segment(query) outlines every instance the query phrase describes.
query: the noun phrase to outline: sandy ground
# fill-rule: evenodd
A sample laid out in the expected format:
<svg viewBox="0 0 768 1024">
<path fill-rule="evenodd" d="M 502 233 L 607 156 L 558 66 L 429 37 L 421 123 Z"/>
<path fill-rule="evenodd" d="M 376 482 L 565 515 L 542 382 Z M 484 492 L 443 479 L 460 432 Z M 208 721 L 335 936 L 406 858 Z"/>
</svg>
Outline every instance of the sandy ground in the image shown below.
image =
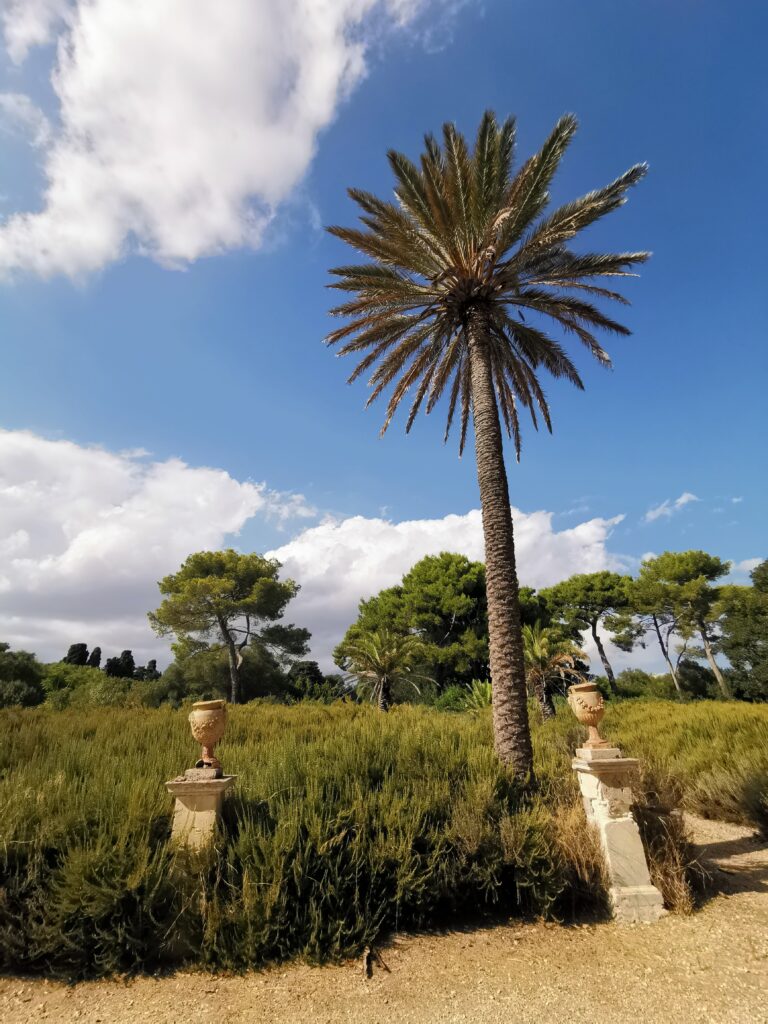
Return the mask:
<svg viewBox="0 0 768 1024">
<path fill-rule="evenodd" d="M 381 951 L 390 972 L 374 964 L 372 977 L 366 981 L 359 962 L 320 968 L 295 964 L 235 978 L 183 972 L 170 977 L 64 985 L 45 981 L 0 977 L 0 1019 L 5 1024 L 37 1024 L 42 1021 L 87 1024 L 185 1024 L 201 1020 L 225 1024 L 333 1024 L 352 1021 L 361 1024 L 481 1024 L 597 1024 L 699 1024 L 768 1024 L 768 843 L 746 828 L 691 818 L 693 835 L 714 868 L 718 894 L 691 918 L 669 916 L 652 926 L 521 924 L 430 936 L 401 936 Z"/>
</svg>

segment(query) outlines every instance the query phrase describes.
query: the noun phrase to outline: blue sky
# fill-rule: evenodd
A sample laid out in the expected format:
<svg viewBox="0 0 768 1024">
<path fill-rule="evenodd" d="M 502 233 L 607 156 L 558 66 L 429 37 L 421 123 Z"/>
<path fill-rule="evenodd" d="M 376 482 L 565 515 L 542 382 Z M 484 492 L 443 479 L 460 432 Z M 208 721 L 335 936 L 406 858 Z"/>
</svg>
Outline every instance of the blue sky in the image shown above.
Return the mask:
<svg viewBox="0 0 768 1024">
<path fill-rule="evenodd" d="M 562 113 L 573 110 L 582 125 L 553 189 L 553 201 L 569 199 L 610 180 L 636 161 L 649 161 L 650 173 L 623 208 L 585 235 L 583 247 L 653 250 L 653 258 L 626 288 L 631 339 L 607 339 L 615 367 L 608 373 L 577 351 L 586 393 L 549 381 L 555 435 L 525 431 L 522 461 L 509 472 L 512 503 L 525 513 L 547 510 L 555 532 L 592 519 L 625 516 L 606 531 L 605 547 L 628 563 L 650 551 L 700 547 L 737 562 L 765 556 L 766 319 L 762 201 L 766 172 L 765 122 L 768 104 L 763 48 L 768 22 L 764 4 L 666 0 L 424 3 L 409 21 L 408 3 L 369 4 L 370 14 L 341 28 L 359 41 L 365 69 L 352 73 L 308 129 L 308 153 L 281 170 L 273 139 L 256 139 L 260 162 L 276 161 L 273 178 L 253 192 L 253 210 L 271 217 L 250 246 L 219 244 L 220 253 L 184 260 L 130 230 L 118 258 L 96 256 L 85 273 L 68 250 L 56 266 L 33 260 L 30 249 L 46 249 L 56 225 L 50 219 L 23 239 L 25 252 L 0 238 L 0 318 L 4 336 L 0 397 L 0 427 L 114 452 L 143 449 L 138 466 L 178 458 L 191 467 L 215 467 L 238 481 L 263 481 L 274 492 L 303 495 L 315 517 L 247 516 L 237 544 L 261 550 L 280 547 L 324 517 L 434 521 L 478 507 L 472 454 L 459 461 L 454 443 L 442 446 L 442 415 L 419 420 L 407 438 L 398 420 L 383 441 L 377 438 L 383 407 L 364 411 L 365 386 L 343 384 L 351 369 L 321 344 L 329 326 L 328 267 L 349 260 L 342 244 L 323 233 L 321 224 L 352 222 L 354 210 L 344 191 L 349 184 L 386 194 L 392 185 L 385 154 L 390 146 L 416 156 L 423 133 L 451 119 L 471 134 L 484 108 L 518 115 L 520 156 L 529 156 Z M 3 216 L 45 208 L 45 163 L 79 101 L 81 125 L 88 123 L 85 71 L 69 68 L 71 91 L 57 94 L 48 80 L 57 61 L 53 43 L 78 37 L 77 11 L 61 24 L 6 24 L 7 52 L 0 66 L 0 92 L 30 97 L 49 121 L 47 142 L 30 146 L 36 120 L 15 101 L 0 135 Z M 93 45 L 120 39 L 116 0 L 98 0 L 105 12 Z M 82 245 L 106 204 L 99 186 L 82 204 Z M 211 154 L 213 189 L 230 175 L 229 154 L 222 148 Z M 178 132 L 178 148 L 199 146 L 198 124 Z M 223 89 L 217 119 L 225 125 L 236 78 Z M 156 104 L 162 109 L 168 76 L 157 73 Z M 25 32 L 46 42 L 20 56 Z M 174 210 L 174 243 L 185 232 Z"/>
</svg>

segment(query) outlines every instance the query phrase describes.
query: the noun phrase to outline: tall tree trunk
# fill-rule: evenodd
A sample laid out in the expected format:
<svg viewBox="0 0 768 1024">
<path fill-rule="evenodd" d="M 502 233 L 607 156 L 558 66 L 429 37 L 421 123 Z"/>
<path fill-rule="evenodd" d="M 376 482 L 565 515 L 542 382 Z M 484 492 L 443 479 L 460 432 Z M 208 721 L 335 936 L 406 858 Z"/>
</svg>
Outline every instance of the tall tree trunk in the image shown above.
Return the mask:
<svg viewBox="0 0 768 1024">
<path fill-rule="evenodd" d="M 222 639 L 227 647 L 230 679 L 230 703 L 237 704 L 239 700 L 239 670 L 243 659 L 240 651 L 239 651 L 226 622 L 223 618 L 219 618 L 218 621 Z"/>
<path fill-rule="evenodd" d="M 727 682 L 724 677 L 720 668 L 716 663 L 706 631 L 706 626 L 704 622 L 698 622 L 699 629 L 703 644 L 706 657 L 711 669 L 714 674 L 722 695 L 725 699 L 730 699 L 731 695 L 730 689 Z"/>
<path fill-rule="evenodd" d="M 537 701 L 538 701 L 543 719 L 547 719 L 555 717 L 556 711 L 550 690 L 545 678 L 537 678 L 534 684 L 534 690 Z"/>
<path fill-rule="evenodd" d="M 611 692 L 614 696 L 618 696 L 618 691 L 613 670 L 608 659 L 601 639 L 597 630 L 597 621 L 596 619 L 591 622 L 591 632 L 607 677 Z"/>
<path fill-rule="evenodd" d="M 230 702 L 236 705 L 239 701 L 239 665 L 238 663 L 241 659 L 234 643 L 230 641 L 228 645 L 228 654 L 230 678 Z"/>
<path fill-rule="evenodd" d="M 378 694 L 378 709 L 383 712 L 387 712 L 391 704 L 391 686 L 388 677 L 385 676 L 381 679 Z"/>
<path fill-rule="evenodd" d="M 485 546 L 486 581 L 495 750 L 502 761 L 511 766 L 517 776 L 533 776 L 533 757 L 527 709 L 525 669 L 514 546 L 513 528 L 499 417 L 491 371 L 490 349 L 481 323 L 474 320 L 468 324 L 471 383 L 476 459 Z"/>
<path fill-rule="evenodd" d="M 677 671 L 670 659 L 667 647 L 662 637 L 658 621 L 656 615 L 652 615 L 652 620 L 660 647 L 663 655 L 671 673 L 674 684 L 679 696 L 682 697 L 682 689 L 679 682 Z"/>
</svg>

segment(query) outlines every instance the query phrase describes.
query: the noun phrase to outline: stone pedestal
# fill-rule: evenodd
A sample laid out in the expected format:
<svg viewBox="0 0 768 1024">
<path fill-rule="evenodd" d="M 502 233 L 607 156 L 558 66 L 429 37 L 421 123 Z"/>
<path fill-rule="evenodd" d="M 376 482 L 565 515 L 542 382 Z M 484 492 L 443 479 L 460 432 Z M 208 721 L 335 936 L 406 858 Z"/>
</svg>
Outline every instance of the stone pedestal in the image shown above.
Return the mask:
<svg viewBox="0 0 768 1024">
<path fill-rule="evenodd" d="M 236 776 L 225 776 L 217 769 L 192 769 L 180 777 L 165 783 L 167 790 L 176 798 L 172 826 L 172 839 L 185 845 L 192 850 L 199 850 L 209 845 L 213 838 L 225 795 L 235 781 Z"/>
<path fill-rule="evenodd" d="M 579 748 L 572 765 L 577 774 L 586 814 L 598 829 L 610 877 L 610 896 L 615 919 L 624 923 L 656 922 L 664 913 L 662 895 L 651 883 L 644 850 L 637 825 L 631 813 L 633 780 L 639 761 L 622 757 L 620 749 L 613 747 Z"/>
</svg>

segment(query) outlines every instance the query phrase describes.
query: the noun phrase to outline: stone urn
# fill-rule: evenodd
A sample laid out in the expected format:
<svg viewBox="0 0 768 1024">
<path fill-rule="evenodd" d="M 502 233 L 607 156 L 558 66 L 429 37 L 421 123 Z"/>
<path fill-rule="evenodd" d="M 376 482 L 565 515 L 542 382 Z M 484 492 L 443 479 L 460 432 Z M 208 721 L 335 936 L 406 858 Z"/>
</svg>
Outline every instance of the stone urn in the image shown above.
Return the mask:
<svg viewBox="0 0 768 1024">
<path fill-rule="evenodd" d="M 196 763 L 196 768 L 209 768 L 221 770 L 221 764 L 214 754 L 214 748 L 224 735 L 227 717 L 226 702 L 222 700 L 198 701 L 193 704 L 189 717 L 190 724 L 193 737 L 202 747 L 201 759 Z"/>
<path fill-rule="evenodd" d="M 605 713 L 605 706 L 603 698 L 596 684 L 592 682 L 585 682 L 569 686 L 568 693 L 568 702 L 577 720 L 588 728 L 588 737 L 584 746 L 589 749 L 611 747 L 610 742 L 603 740 L 598 732 L 598 726 Z"/>
</svg>

